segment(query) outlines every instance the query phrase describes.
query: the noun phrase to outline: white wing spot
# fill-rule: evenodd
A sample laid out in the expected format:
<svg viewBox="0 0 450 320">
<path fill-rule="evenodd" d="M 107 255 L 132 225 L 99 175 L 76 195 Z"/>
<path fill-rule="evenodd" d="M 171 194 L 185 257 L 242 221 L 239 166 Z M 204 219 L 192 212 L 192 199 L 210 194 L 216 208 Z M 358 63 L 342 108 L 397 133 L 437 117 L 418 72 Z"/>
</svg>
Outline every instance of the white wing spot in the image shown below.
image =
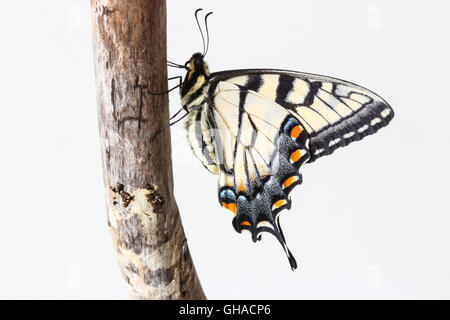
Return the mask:
<svg viewBox="0 0 450 320">
<path fill-rule="evenodd" d="M 266 221 L 261 221 L 257 224 L 256 228 L 263 227 L 267 227 L 273 229 L 274 229 L 270 222 Z"/>
<path fill-rule="evenodd" d="M 267 74 L 269 75 L 264 75 L 260 78 L 264 81 L 263 82 L 262 86 L 259 88 L 258 93 L 264 96 L 270 100 L 275 101 L 277 96 L 277 90 L 279 82 L 279 75 L 275 74 Z"/>
<path fill-rule="evenodd" d="M 289 92 L 286 98 L 286 101 L 292 104 L 300 104 L 304 103 L 304 100 L 306 96 L 309 92 L 309 85 L 306 81 L 299 79 L 295 79 L 292 89 Z"/>
<path fill-rule="evenodd" d="M 322 87 L 322 89 L 327 91 L 330 92 L 332 91 L 332 83 L 328 82 L 323 82 L 322 85 L 321 89 Z"/>
<path fill-rule="evenodd" d="M 363 126 L 357 130 L 360 134 L 361 133 L 368 129 L 369 127 L 367 124 Z"/>
<path fill-rule="evenodd" d="M 335 140 L 330 141 L 329 145 L 330 147 L 336 144 L 342 140 L 339 138 L 338 138 L 334 139 Z"/>
<path fill-rule="evenodd" d="M 359 93 L 352 92 L 350 96 L 350 98 L 359 102 L 362 104 L 366 104 L 366 103 L 370 102 L 371 99 L 367 96 Z"/>
<path fill-rule="evenodd" d="M 315 151 L 315 155 L 318 155 L 325 151 L 325 149 L 318 149 Z"/>
<path fill-rule="evenodd" d="M 381 119 L 377 117 L 378 118 L 374 118 L 371 122 L 371 124 L 370 122 L 371 126 L 377 125 L 376 124 L 381 122 Z"/>
<path fill-rule="evenodd" d="M 347 97 L 350 93 L 351 92 L 351 88 L 347 86 L 340 84 L 339 83 L 336 87 L 335 93 L 339 96 L 343 97 Z"/>
<path fill-rule="evenodd" d="M 354 132 L 350 132 L 345 134 L 342 136 L 346 139 L 351 137 L 356 133 Z"/>
<path fill-rule="evenodd" d="M 380 113 L 383 118 L 385 118 L 390 114 L 391 110 L 388 108 L 384 110 Z"/>
</svg>

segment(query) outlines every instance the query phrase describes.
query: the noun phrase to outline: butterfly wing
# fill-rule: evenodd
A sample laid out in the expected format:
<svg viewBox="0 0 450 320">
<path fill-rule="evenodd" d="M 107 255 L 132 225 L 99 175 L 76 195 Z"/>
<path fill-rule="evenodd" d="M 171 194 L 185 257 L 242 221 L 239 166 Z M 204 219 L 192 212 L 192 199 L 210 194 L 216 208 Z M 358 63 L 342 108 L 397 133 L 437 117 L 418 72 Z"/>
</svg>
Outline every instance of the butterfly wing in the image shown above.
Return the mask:
<svg viewBox="0 0 450 320">
<path fill-rule="evenodd" d="M 311 156 L 308 162 L 313 162 L 319 157 L 333 153 L 335 150 L 376 132 L 382 127 L 386 126 L 394 116 L 394 112 L 387 102 L 371 91 L 355 84 L 339 79 L 317 75 L 292 71 L 274 70 L 257 70 L 241 70 L 221 72 L 214 74 L 215 81 L 225 81 L 244 86 L 253 85 L 252 90 L 274 101 L 294 115 L 304 126 L 310 138 L 310 146 Z"/>
<path fill-rule="evenodd" d="M 219 174 L 219 202 L 225 208 L 234 213 L 233 224 L 236 231 L 246 230 L 251 232 L 253 241 L 259 240 L 262 232 L 272 233 L 281 243 L 294 270 L 298 266 L 288 248 L 279 223 L 279 214 L 281 210 L 290 208 L 291 202 L 289 192 L 303 180 L 298 170 L 304 163 L 313 161 L 324 155 L 331 154 L 334 150 L 375 132 L 389 122 L 393 116 L 393 111 L 385 101 L 370 91 L 361 87 L 338 79 L 296 72 L 273 70 L 239 70 L 215 73 L 210 80 L 206 108 L 196 110 L 196 124 L 189 126 L 196 137 L 196 152 L 208 170 Z"/>
<path fill-rule="evenodd" d="M 222 206 L 234 213 L 233 226 L 239 232 L 246 230 L 251 232 L 253 241 L 259 240 L 262 232 L 272 233 L 281 243 L 288 257 L 292 268 L 296 268 L 296 262 L 286 244 L 279 222 L 279 214 L 282 209 L 289 208 L 291 203 L 289 193 L 295 185 L 301 184 L 300 166 L 309 159 L 308 136 L 300 122 L 287 110 L 272 100 L 251 89 L 231 82 L 219 81 L 212 86 L 205 116 L 208 120 L 209 129 L 205 135 L 214 145 L 215 162 L 219 169 L 219 200 Z"/>
</svg>

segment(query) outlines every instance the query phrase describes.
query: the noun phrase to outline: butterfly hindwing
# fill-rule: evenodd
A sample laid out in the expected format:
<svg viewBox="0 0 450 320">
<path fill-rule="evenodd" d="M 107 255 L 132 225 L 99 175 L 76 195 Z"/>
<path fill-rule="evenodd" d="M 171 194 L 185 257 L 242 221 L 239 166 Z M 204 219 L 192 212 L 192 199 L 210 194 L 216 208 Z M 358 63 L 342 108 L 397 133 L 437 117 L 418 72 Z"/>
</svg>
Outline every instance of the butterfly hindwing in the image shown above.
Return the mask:
<svg viewBox="0 0 450 320">
<path fill-rule="evenodd" d="M 293 187 L 301 183 L 301 176 L 298 171 L 301 165 L 309 160 L 308 136 L 303 126 L 290 112 L 271 99 L 245 86 L 225 81 L 220 81 L 210 88 L 211 98 L 207 109 L 210 113 L 209 119 L 215 119 L 210 128 L 215 128 L 214 141 L 216 156 L 220 168 L 219 173 L 219 201 L 224 208 L 228 209 L 234 213 L 233 225 L 236 231 L 246 230 L 251 232 L 253 241 L 260 239 L 260 232 L 270 232 L 279 240 L 287 254 L 292 267 L 296 268 L 296 262 L 286 245 L 278 219 L 280 211 L 290 207 L 291 202 L 289 194 Z M 216 150 L 221 150 L 222 155 Z"/>
</svg>

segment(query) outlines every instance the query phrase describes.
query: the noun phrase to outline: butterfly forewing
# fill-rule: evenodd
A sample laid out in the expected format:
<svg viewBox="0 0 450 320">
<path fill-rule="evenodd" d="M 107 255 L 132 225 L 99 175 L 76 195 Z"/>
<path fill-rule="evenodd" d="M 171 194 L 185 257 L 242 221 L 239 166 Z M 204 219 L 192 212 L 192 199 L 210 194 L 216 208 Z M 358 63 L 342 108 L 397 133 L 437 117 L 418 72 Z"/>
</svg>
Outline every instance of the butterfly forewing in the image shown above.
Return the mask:
<svg viewBox="0 0 450 320">
<path fill-rule="evenodd" d="M 328 155 L 338 148 L 376 132 L 380 128 L 386 126 L 393 117 L 394 113 L 391 107 L 379 96 L 367 89 L 349 82 L 334 78 L 298 72 L 277 70 L 257 70 L 241 70 L 221 72 L 214 74 L 211 81 L 224 81 L 235 84 L 256 92 L 274 101 L 287 110 L 299 120 L 310 136 L 311 162 L 324 155 Z"/>
</svg>

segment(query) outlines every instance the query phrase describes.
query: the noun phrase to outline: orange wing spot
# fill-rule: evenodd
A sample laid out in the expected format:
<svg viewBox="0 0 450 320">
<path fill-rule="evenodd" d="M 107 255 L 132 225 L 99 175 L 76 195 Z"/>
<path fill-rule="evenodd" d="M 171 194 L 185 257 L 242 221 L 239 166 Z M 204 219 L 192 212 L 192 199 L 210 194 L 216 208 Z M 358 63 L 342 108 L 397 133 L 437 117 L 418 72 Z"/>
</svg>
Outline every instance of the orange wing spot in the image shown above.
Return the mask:
<svg viewBox="0 0 450 320">
<path fill-rule="evenodd" d="M 296 177 L 294 176 L 292 176 L 290 177 L 284 181 L 282 185 L 283 189 L 287 188 L 293 184 L 291 183 L 294 183 L 296 179 L 295 179 Z"/>
<path fill-rule="evenodd" d="M 297 139 L 301 132 L 302 131 L 299 125 L 297 125 L 291 130 L 290 134 L 291 138 L 296 139 Z"/>
<path fill-rule="evenodd" d="M 262 178 L 263 177 L 267 176 L 267 172 L 264 166 L 262 165 L 260 165 L 261 170 L 262 174 Z"/>
<path fill-rule="evenodd" d="M 294 151 L 290 156 L 290 159 L 292 163 L 296 162 L 300 159 L 301 155 L 300 150 L 298 150 Z"/>
<path fill-rule="evenodd" d="M 287 202 L 284 200 L 280 200 L 276 201 L 273 205 L 274 208 L 279 208 L 285 204 Z"/>
<path fill-rule="evenodd" d="M 246 221 L 244 221 L 240 223 L 240 225 L 245 226 L 251 226 L 250 222 Z"/>
<path fill-rule="evenodd" d="M 238 188 L 238 191 L 244 192 L 245 190 L 245 188 L 242 181 L 241 182 Z"/>
<path fill-rule="evenodd" d="M 222 206 L 227 209 L 231 211 L 236 215 L 236 204 L 234 203 L 228 203 L 222 202 Z"/>
</svg>

